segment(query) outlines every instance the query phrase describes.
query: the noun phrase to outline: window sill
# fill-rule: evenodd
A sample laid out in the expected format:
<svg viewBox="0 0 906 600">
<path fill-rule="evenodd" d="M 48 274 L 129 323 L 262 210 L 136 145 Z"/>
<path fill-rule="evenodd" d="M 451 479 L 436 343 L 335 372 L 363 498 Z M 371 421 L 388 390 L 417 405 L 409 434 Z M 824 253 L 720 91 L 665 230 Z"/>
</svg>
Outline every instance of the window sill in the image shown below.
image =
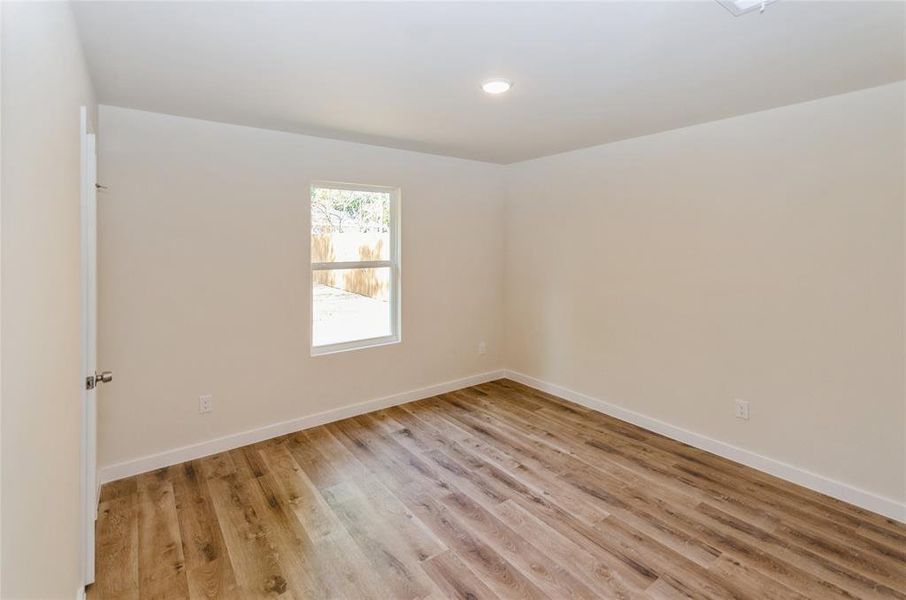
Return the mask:
<svg viewBox="0 0 906 600">
<path fill-rule="evenodd" d="M 400 337 L 396 335 L 391 335 L 378 338 L 374 338 L 312 347 L 311 352 L 312 357 L 334 354 L 370 348 L 374 348 L 392 345 L 400 343 Z"/>
</svg>

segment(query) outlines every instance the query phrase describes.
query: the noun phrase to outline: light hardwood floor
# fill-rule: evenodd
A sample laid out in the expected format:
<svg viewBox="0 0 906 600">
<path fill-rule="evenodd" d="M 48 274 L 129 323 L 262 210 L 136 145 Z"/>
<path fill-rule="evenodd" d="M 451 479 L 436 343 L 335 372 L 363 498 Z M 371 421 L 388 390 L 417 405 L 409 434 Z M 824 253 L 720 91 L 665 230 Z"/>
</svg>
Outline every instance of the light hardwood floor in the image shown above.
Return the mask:
<svg viewBox="0 0 906 600">
<path fill-rule="evenodd" d="M 91 598 L 465 598 L 906 598 L 906 526 L 518 384 L 503 380 L 296 433 L 103 486 L 97 529 L 97 581 L 90 591 Z"/>
</svg>

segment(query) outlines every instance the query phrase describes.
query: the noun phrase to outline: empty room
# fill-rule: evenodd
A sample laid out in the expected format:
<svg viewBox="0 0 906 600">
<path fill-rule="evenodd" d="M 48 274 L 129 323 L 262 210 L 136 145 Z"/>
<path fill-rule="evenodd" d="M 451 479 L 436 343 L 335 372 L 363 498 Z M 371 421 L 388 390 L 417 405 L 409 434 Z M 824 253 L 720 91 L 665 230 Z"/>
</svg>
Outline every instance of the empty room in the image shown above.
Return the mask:
<svg viewBox="0 0 906 600">
<path fill-rule="evenodd" d="M 287 599 L 375 600 L 598 599 L 906 600 L 906 1 L 718 0 L 572 2 L 0 1 L 0 595 L 4 600 Z"/>
</svg>

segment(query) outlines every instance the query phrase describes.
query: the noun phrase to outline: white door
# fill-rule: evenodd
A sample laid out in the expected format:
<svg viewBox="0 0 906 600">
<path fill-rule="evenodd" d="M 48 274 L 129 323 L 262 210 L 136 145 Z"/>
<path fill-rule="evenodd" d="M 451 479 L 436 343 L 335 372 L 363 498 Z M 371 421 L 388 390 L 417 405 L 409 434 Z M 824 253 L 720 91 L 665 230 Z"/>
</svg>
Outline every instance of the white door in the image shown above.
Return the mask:
<svg viewBox="0 0 906 600">
<path fill-rule="evenodd" d="M 81 479 L 82 485 L 82 560 L 83 578 L 86 585 L 93 582 L 95 562 L 94 547 L 98 487 L 96 473 L 96 392 L 97 382 L 109 380 L 97 374 L 97 274 L 96 165 L 96 136 L 87 132 L 87 108 L 81 107 L 81 277 L 82 299 L 82 367 L 83 380 L 79 382 L 83 390 L 82 415 Z"/>
</svg>

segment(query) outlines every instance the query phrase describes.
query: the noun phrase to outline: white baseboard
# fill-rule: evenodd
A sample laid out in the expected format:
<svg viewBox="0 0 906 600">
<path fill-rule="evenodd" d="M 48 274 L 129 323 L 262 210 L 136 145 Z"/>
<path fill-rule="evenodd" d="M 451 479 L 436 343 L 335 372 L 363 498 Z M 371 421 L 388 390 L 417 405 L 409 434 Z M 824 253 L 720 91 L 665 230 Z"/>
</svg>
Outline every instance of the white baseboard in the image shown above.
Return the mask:
<svg viewBox="0 0 906 600">
<path fill-rule="evenodd" d="M 809 471 L 670 424 L 579 392 L 511 370 L 498 370 L 363 402 L 254 429 L 99 468 L 100 483 L 105 483 L 247 445 L 282 435 L 479 384 L 505 377 L 531 387 L 557 396 L 638 426 L 838 499 L 902 522 L 906 522 L 906 503 L 895 501 Z"/>
<path fill-rule="evenodd" d="M 515 371 L 505 370 L 505 377 L 530 387 L 549 393 L 594 410 L 701 449 L 810 489 L 899 521 L 906 523 L 906 503 L 896 501 L 811 472 L 807 470 L 686 430 L 605 401 Z"/>
<path fill-rule="evenodd" d="M 82 587 L 79 587 L 76 593 L 76 600 L 86 600 L 87 596 L 85 586 L 80 586 Z"/>
<path fill-rule="evenodd" d="M 502 369 L 442 383 L 431 386 L 346 406 L 222 437 L 99 468 L 100 482 L 105 483 L 240 447 L 283 435 L 378 410 L 453 391 L 502 378 L 504 374 Z"/>
</svg>

